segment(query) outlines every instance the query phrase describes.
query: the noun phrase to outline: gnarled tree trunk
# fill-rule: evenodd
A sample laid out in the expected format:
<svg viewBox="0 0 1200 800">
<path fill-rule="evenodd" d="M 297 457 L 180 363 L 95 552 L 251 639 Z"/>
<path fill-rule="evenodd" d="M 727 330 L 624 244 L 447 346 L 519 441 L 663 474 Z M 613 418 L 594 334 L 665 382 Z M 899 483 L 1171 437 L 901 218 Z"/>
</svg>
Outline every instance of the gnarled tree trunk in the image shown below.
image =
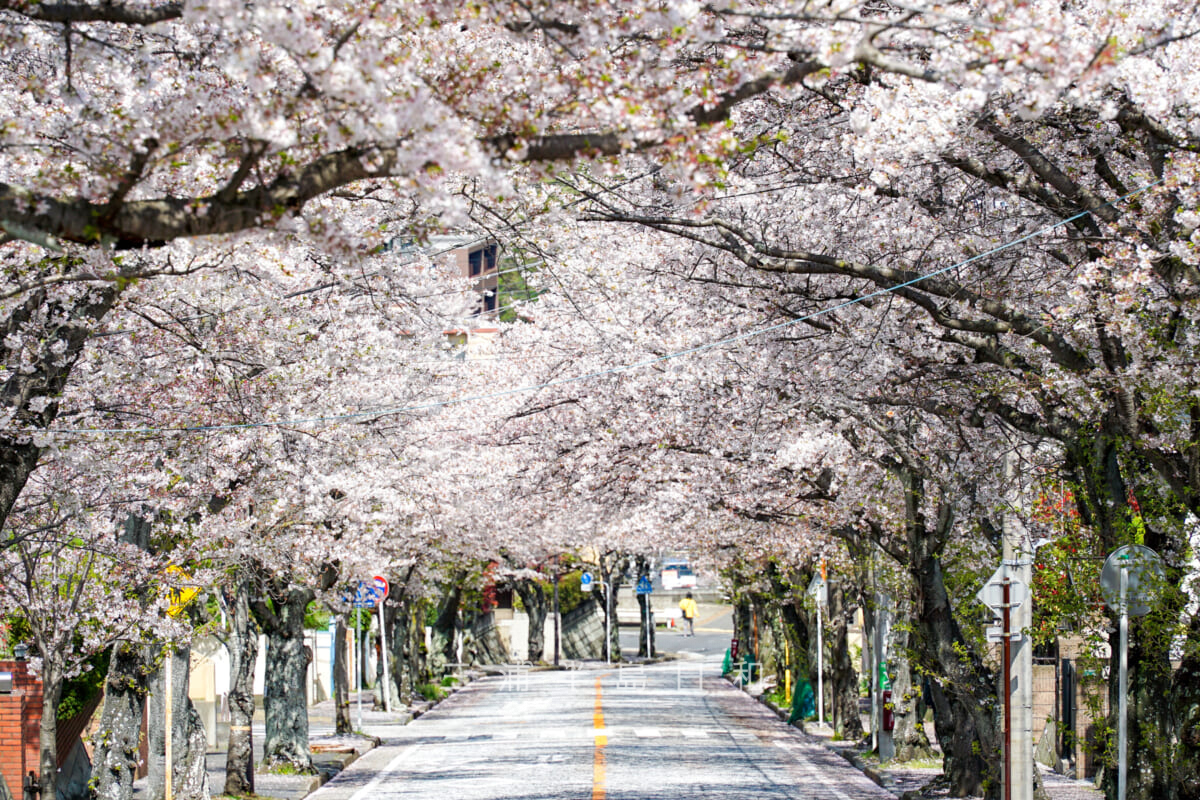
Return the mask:
<svg viewBox="0 0 1200 800">
<path fill-rule="evenodd" d="M 528 660 L 534 663 L 544 662 L 545 621 L 547 616 L 549 604 L 545 590 L 539 581 L 532 580 L 521 580 L 516 583 L 516 590 L 524 606 L 529 619 L 528 636 Z"/>
<path fill-rule="evenodd" d="M 829 584 L 829 621 L 830 657 L 829 672 L 831 688 L 831 717 L 835 733 L 844 740 L 855 741 L 862 738 L 863 732 L 859 700 L 859 679 L 851 657 L 848 638 L 848 629 L 857 606 L 852 602 L 845 581 L 831 580 Z"/>
<path fill-rule="evenodd" d="M 42 715 L 39 730 L 39 746 L 40 750 L 39 769 L 39 781 L 44 798 L 56 798 L 58 765 L 57 760 L 57 712 L 62 693 L 64 678 L 57 659 L 44 658 L 41 675 L 42 687 Z"/>
<path fill-rule="evenodd" d="M 446 673 L 446 664 L 457 663 L 457 638 L 459 610 L 462 594 L 462 583 L 466 577 L 465 571 L 460 571 L 455 576 L 450 586 L 447 588 L 433 626 L 432 635 L 432 647 L 429 656 L 429 669 L 433 676 L 440 677 Z"/>
<path fill-rule="evenodd" d="M 258 648 L 258 633 L 250 612 L 250 581 L 243 578 L 235 584 L 233 592 L 229 598 L 229 616 L 231 628 L 225 642 L 230 660 L 230 686 L 228 698 L 230 712 L 229 735 L 226 762 L 226 774 L 223 793 L 227 795 L 242 796 L 254 794 L 254 768 L 252 723 L 255 707 L 254 694 L 254 670 Z"/>
<path fill-rule="evenodd" d="M 916 583 L 918 600 L 915 604 L 916 632 L 913 644 L 928 669 L 943 676 L 944 703 L 935 705 L 935 728 L 943 750 L 943 771 L 955 796 L 986 794 L 993 799 L 999 796 L 1002 743 L 998 722 L 995 674 L 987 669 L 965 640 L 953 615 L 939 557 L 946 538 L 929 530 L 922 541 L 910 541 L 910 571 Z M 944 534 L 948 535 L 950 522 L 947 517 Z"/>
<path fill-rule="evenodd" d="M 190 649 L 185 647 L 170 647 L 163 657 L 163 661 L 152 678 L 147 714 L 148 720 L 149 769 L 147 780 L 150 799 L 159 800 L 165 796 L 166 733 L 165 720 L 167 702 L 171 703 L 171 750 L 172 798 L 179 800 L 207 800 L 210 794 L 205 766 L 207 743 L 202 720 L 188 696 L 190 661 Z M 171 684 L 169 699 L 167 693 L 165 664 L 167 659 L 171 660 Z"/>
<path fill-rule="evenodd" d="M 414 698 L 417 686 L 425 681 L 429 674 L 428 665 L 428 656 L 425 637 L 424 614 L 427 606 L 425 601 L 411 603 L 406 605 L 407 636 L 405 640 L 405 661 L 407 666 L 404 689 L 404 697 L 410 701 Z"/>
<path fill-rule="evenodd" d="M 909 658 L 909 633 L 906 625 L 893 625 L 891 631 L 889 673 L 891 684 L 891 704 L 895 725 L 892 733 L 896 760 L 902 762 L 933 757 L 933 753 L 924 724 L 924 705 L 921 701 L 921 683 L 913 681 L 913 672 Z M 901 598 L 897 612 L 898 619 L 907 620 L 911 613 L 911 599 Z"/>
<path fill-rule="evenodd" d="M 265 723 L 264 764 L 270 769 L 286 766 L 299 772 L 311 772 L 313 768 L 308 743 L 308 724 L 306 682 L 309 655 L 304 639 L 304 618 L 307 607 L 315 595 L 311 589 L 292 586 L 274 593 L 275 603 L 273 609 L 264 598 L 256 598 L 253 603 L 255 614 L 267 638 L 264 702 Z"/>
<path fill-rule="evenodd" d="M 345 614 L 338 614 L 335 621 L 333 647 L 334 651 L 333 670 L 333 697 L 335 713 L 335 732 L 339 735 L 353 733 L 350 715 L 350 674 L 349 663 L 350 649 L 347 620 Z"/>
<path fill-rule="evenodd" d="M 116 644 L 113 649 L 104 689 L 104 699 L 99 730 L 94 738 L 93 761 L 93 784 L 98 800 L 131 800 L 140 757 L 140 741 L 153 659 L 148 647 L 131 642 Z M 149 552 L 151 525 L 148 516 L 130 513 L 117 539 Z"/>
<path fill-rule="evenodd" d="M 119 643 L 113 647 L 104 689 L 104 701 L 99 728 L 94 738 L 93 759 L 93 782 L 97 800 L 131 800 L 140 757 L 141 730 L 148 688 L 145 648 L 131 643 Z"/>
</svg>

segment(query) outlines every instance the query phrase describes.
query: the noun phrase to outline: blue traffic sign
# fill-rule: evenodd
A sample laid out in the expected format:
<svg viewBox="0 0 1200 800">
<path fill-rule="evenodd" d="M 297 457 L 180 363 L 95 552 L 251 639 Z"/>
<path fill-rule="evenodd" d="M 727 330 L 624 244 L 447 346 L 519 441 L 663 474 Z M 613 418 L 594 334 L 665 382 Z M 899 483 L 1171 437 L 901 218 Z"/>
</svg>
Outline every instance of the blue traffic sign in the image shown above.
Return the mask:
<svg viewBox="0 0 1200 800">
<path fill-rule="evenodd" d="M 641 595 L 652 593 L 652 585 L 650 580 L 647 576 L 643 576 L 639 581 L 636 587 L 635 593 Z"/>
<path fill-rule="evenodd" d="M 581 587 L 589 587 L 593 582 L 593 577 L 590 572 L 583 572 L 580 579 Z"/>
<path fill-rule="evenodd" d="M 354 608 L 374 608 L 383 598 L 384 593 L 374 585 L 360 581 L 353 596 L 348 595 L 344 596 L 344 600 L 351 603 Z"/>
</svg>

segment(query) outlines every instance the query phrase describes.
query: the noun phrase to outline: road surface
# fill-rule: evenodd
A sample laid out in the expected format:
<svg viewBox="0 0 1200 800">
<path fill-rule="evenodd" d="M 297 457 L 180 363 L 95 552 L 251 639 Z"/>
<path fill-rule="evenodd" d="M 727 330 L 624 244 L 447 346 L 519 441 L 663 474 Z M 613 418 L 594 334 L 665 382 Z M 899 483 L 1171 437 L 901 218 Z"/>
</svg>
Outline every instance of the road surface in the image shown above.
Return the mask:
<svg viewBox="0 0 1200 800">
<path fill-rule="evenodd" d="M 315 800 L 482 800 L 505 799 L 680 800 L 687 798 L 801 798 L 805 800 L 867 800 L 892 797 L 830 750 L 779 721 L 775 715 L 719 676 L 719 658 L 713 656 L 642 667 L 604 668 L 601 664 L 570 672 L 544 671 L 475 681 L 350 766 L 311 797 Z"/>
</svg>

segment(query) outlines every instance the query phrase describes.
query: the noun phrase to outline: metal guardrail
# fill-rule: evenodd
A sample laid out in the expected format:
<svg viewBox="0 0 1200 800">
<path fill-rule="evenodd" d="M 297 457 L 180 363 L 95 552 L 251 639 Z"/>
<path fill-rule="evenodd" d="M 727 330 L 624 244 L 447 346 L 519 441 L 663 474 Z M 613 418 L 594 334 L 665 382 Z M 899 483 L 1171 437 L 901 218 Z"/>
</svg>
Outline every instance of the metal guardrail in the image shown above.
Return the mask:
<svg viewBox="0 0 1200 800">
<path fill-rule="evenodd" d="M 677 690 L 683 691 L 685 682 L 685 674 L 687 674 L 686 682 L 690 684 L 692 679 L 690 674 L 692 670 L 685 668 L 685 664 L 690 663 L 680 660 L 675 662 L 677 667 Z M 702 692 L 705 665 L 702 663 L 691 663 L 690 666 L 695 668 L 696 689 Z"/>
<path fill-rule="evenodd" d="M 636 688 L 645 689 L 647 685 L 646 680 L 646 674 L 644 665 L 639 664 L 635 665 L 619 665 L 618 669 L 617 688 Z"/>
<path fill-rule="evenodd" d="M 530 681 L 529 677 L 532 665 L 529 661 L 517 664 L 505 665 L 501 668 L 503 679 L 499 691 L 528 691 L 530 687 Z"/>
</svg>

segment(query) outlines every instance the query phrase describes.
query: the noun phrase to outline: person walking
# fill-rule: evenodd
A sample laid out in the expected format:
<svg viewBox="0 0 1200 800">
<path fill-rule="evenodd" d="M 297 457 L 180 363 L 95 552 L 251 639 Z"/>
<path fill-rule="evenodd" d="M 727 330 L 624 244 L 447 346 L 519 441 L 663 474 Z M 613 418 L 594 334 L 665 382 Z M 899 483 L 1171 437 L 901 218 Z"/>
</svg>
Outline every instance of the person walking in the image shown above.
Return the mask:
<svg viewBox="0 0 1200 800">
<path fill-rule="evenodd" d="M 692 597 L 692 593 L 688 592 L 685 597 L 679 604 L 685 624 L 686 631 L 685 636 L 694 636 L 694 619 L 697 613 L 697 605 L 695 601 Z"/>
</svg>

